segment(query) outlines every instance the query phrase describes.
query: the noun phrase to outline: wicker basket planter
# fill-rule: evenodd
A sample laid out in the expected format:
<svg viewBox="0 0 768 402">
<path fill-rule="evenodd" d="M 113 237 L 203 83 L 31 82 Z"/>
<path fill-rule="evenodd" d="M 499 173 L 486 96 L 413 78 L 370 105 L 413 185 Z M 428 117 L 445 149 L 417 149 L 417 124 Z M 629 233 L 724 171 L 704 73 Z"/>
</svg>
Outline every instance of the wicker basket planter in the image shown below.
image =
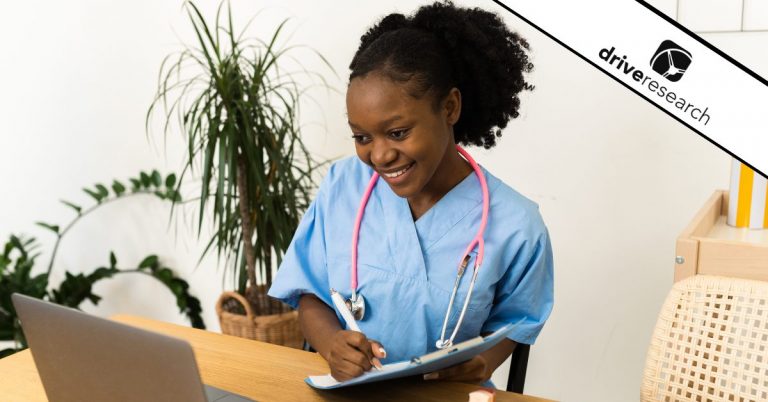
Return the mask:
<svg viewBox="0 0 768 402">
<path fill-rule="evenodd" d="M 298 319 L 298 312 L 281 303 L 277 314 L 259 314 L 255 313 L 246 299 L 237 292 L 223 292 L 216 303 L 216 311 L 219 318 L 221 329 L 224 334 L 230 335 L 301 349 L 304 342 Z M 239 314 L 228 311 L 225 306 L 234 302 L 241 306 L 246 314 Z"/>
</svg>

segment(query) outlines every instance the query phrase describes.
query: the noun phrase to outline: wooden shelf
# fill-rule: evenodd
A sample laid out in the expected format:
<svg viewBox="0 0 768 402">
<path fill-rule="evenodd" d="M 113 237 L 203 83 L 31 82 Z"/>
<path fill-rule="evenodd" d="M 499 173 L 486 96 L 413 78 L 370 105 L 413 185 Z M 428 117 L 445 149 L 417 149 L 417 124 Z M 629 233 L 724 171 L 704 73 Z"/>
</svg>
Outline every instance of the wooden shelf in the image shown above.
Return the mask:
<svg viewBox="0 0 768 402">
<path fill-rule="evenodd" d="M 677 239 L 674 281 L 698 274 L 717 275 L 768 281 L 768 230 L 759 230 L 744 228 L 734 228 L 726 224 L 726 217 L 728 209 L 728 191 L 718 190 L 708 200 Z"/>
</svg>

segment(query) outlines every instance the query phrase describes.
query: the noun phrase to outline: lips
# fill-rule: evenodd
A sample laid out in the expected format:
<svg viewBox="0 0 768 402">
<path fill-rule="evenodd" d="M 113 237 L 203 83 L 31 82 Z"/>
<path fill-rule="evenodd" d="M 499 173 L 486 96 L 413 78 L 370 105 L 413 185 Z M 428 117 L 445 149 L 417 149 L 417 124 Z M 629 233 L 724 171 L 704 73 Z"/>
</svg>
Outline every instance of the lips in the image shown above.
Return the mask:
<svg viewBox="0 0 768 402">
<path fill-rule="evenodd" d="M 380 174 L 388 183 L 393 184 L 398 184 L 405 180 L 409 175 L 415 163 L 411 163 L 403 168 L 396 171 L 388 172 L 389 173 L 380 172 Z"/>
<path fill-rule="evenodd" d="M 389 178 L 395 178 L 403 174 L 409 170 L 413 165 L 413 163 L 409 165 L 400 170 L 390 173 L 381 173 L 385 176 Z"/>
</svg>

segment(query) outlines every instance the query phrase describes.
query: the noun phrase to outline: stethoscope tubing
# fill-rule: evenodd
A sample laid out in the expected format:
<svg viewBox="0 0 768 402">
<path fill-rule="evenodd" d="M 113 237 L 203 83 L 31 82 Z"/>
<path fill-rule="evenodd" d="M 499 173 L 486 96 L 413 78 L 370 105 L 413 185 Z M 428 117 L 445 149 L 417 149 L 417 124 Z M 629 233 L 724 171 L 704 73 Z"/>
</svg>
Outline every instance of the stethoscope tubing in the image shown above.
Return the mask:
<svg viewBox="0 0 768 402">
<path fill-rule="evenodd" d="M 471 165 L 481 185 L 483 205 L 482 209 L 481 222 L 476 235 L 467 247 L 460 262 L 456 278 L 442 326 L 441 337 L 436 343 L 437 347 L 441 349 L 451 345 L 463 321 L 475 284 L 480 266 L 484 256 L 484 240 L 483 236 L 487 225 L 489 206 L 489 195 L 486 178 L 479 166 L 467 151 L 456 144 L 457 150 Z M 360 228 L 365 208 L 379 177 L 379 173 L 373 172 L 360 203 L 356 217 L 352 238 L 352 260 L 350 280 L 352 295 L 349 306 L 353 306 L 357 302 L 364 304 L 361 295 L 359 300 L 357 291 L 358 279 L 357 271 L 358 251 L 358 243 Z M 478 248 L 469 289 L 464 301 L 461 312 L 450 338 L 446 342 L 445 335 L 451 310 L 453 306 L 460 282 L 466 269 L 470 254 L 474 247 Z"/>
<path fill-rule="evenodd" d="M 369 198 L 378 180 L 379 176 L 378 172 L 374 172 L 367 186 L 364 194 L 361 200 L 357 213 L 352 238 L 352 263 L 351 282 L 351 286 L 353 297 L 355 297 L 358 283 L 357 271 L 358 247 L 359 232 L 364 211 Z"/>
<path fill-rule="evenodd" d="M 483 206 L 480 226 L 476 235 L 465 251 L 462 259 L 459 265 L 457 276 L 451 295 L 444 319 L 440 338 L 436 343 L 437 348 L 440 349 L 451 346 L 463 321 L 472 294 L 479 270 L 479 268 L 482 263 L 484 255 L 484 239 L 483 237 L 487 224 L 489 205 L 489 194 L 485 177 L 479 166 L 474 160 L 469 153 L 457 145 L 456 148 L 470 164 L 475 172 L 480 182 L 483 198 Z M 475 246 L 479 248 L 473 269 L 473 273 L 469 288 L 463 304 L 461 312 L 450 338 L 446 342 L 445 335 L 447 329 L 448 321 L 458 289 L 469 259 L 469 255 Z"/>
</svg>

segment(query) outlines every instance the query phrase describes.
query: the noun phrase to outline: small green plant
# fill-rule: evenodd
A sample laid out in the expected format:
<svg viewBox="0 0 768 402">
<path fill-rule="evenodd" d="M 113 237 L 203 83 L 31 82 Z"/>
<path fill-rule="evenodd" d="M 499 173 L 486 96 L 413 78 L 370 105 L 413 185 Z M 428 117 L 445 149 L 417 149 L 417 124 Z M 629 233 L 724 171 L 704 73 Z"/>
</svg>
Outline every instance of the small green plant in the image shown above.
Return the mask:
<svg viewBox="0 0 768 402">
<path fill-rule="evenodd" d="M 55 288 L 49 290 L 49 279 L 62 238 L 83 218 L 94 211 L 114 201 L 140 195 L 151 195 L 176 203 L 183 202 L 176 186 L 176 175 L 171 174 L 164 178 L 156 171 L 140 173 L 138 177 L 129 179 L 131 188 L 116 180 L 111 185 L 111 192 L 103 183 L 83 189 L 96 203 L 87 208 L 64 200 L 60 201 L 76 212 L 76 216 L 65 226 L 41 222 L 36 223 L 57 236 L 47 268 L 43 273 L 32 273 L 39 254 L 39 245 L 33 237 L 11 235 L 0 255 L 0 341 L 14 341 L 14 347 L 0 350 L 0 358 L 28 347 L 11 300 L 11 293 L 19 293 L 71 307 L 78 308 L 85 299 L 96 305 L 102 299 L 92 292 L 95 282 L 122 274 L 136 273 L 146 275 L 159 281 L 171 291 L 181 312 L 186 315 L 194 328 L 205 328 L 201 313 L 201 305 L 198 299 L 190 294 L 188 283 L 162 264 L 156 255 L 148 255 L 135 267 L 120 267 L 115 253 L 110 251 L 107 264 L 96 268 L 88 273 L 77 273 L 65 272 L 65 279 Z"/>
<path fill-rule="evenodd" d="M 244 37 L 244 31 L 236 33 L 233 27 L 231 6 L 227 8 L 228 21 L 221 20 L 224 3 L 220 3 L 214 25 L 208 25 L 195 3 L 185 2 L 185 7 L 196 34 L 197 44 L 165 58 L 161 66 L 157 94 L 147 114 L 147 133 L 153 113 L 163 108 L 164 134 L 168 134 L 174 115 L 178 117 L 188 145 L 186 165 L 179 179 L 179 185 L 187 172 L 191 172 L 197 167 L 201 178 L 198 235 L 206 213 L 213 219 L 214 233 L 203 253 L 203 257 L 215 246 L 218 256 L 225 259 L 225 277 L 230 273 L 238 291 L 249 300 L 258 314 L 272 314 L 274 303 L 268 302 L 265 293 L 272 281 L 273 269 L 278 265 L 310 200 L 310 193 L 315 187 L 313 172 L 321 164 L 314 162 L 299 133 L 298 110 L 300 91 L 292 73 L 280 68 L 281 62 L 292 47 L 278 49 L 277 42 L 286 21 L 281 22 L 268 41 Z M 299 73 L 323 80 L 321 75 L 301 69 Z M 326 59 L 314 52 L 329 68 Z"/>
</svg>

